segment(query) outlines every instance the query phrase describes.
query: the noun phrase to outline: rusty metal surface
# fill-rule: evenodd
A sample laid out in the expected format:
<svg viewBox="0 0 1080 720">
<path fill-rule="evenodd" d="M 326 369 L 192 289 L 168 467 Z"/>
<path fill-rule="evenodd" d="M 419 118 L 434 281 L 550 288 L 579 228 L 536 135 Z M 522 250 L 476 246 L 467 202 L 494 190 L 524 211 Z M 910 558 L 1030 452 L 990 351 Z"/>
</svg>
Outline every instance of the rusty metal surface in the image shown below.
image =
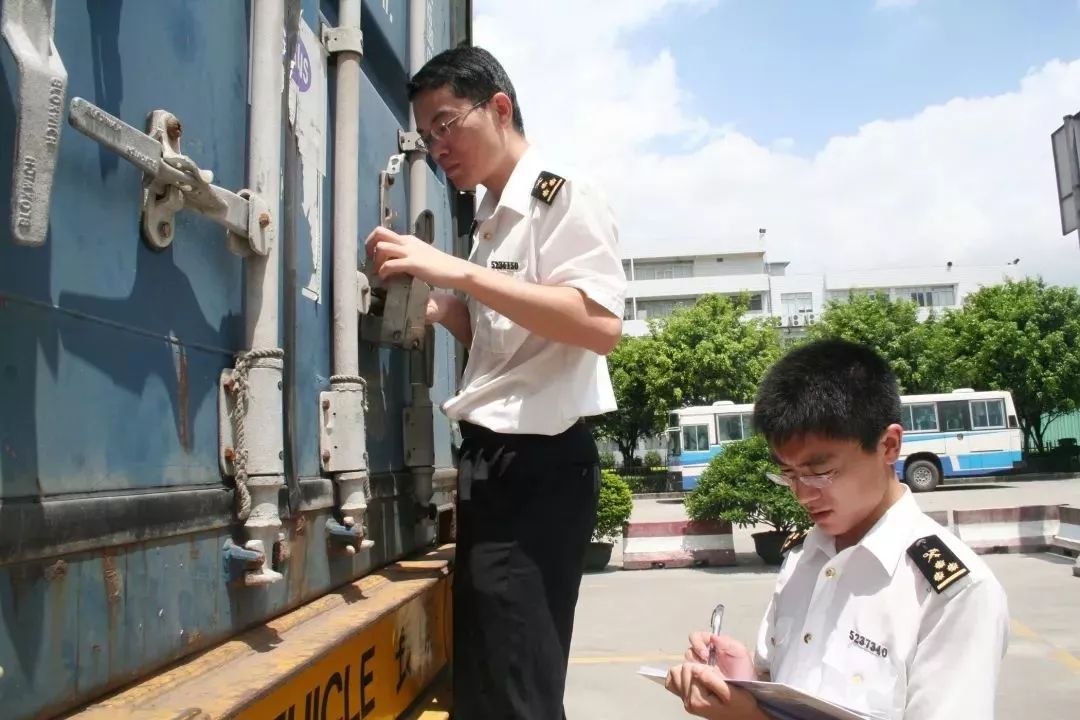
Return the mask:
<svg viewBox="0 0 1080 720">
<path fill-rule="evenodd" d="M 444 547 L 420 561 L 392 565 L 288 614 L 257 627 L 185 663 L 67 716 L 84 720 L 197 717 L 211 719 L 230 717 L 273 718 L 293 707 L 294 716 L 303 717 L 305 701 L 311 703 L 316 692 L 334 691 L 327 717 L 342 715 L 349 717 L 365 703 L 370 707 L 364 718 L 393 717 L 412 704 L 448 662 L 452 547 Z M 350 713 L 343 712 L 348 701 Z"/>
</svg>

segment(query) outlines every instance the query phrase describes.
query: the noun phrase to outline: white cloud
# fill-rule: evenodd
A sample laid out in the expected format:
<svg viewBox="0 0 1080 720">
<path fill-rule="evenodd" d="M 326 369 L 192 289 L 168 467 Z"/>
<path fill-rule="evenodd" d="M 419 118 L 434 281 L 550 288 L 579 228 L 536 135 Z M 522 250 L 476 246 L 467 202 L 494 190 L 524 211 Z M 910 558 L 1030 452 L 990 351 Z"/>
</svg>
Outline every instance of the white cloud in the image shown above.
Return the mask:
<svg viewBox="0 0 1080 720">
<path fill-rule="evenodd" d="M 764 146 L 731 127 L 712 124 L 693 109 L 694 95 L 679 78 L 677 65 L 667 50 L 645 55 L 634 46 L 631 34 L 675 9 L 684 14 L 712 6 L 701 0 L 597 0 L 587 3 L 553 0 L 541 4 L 479 2 L 475 38 L 504 62 L 517 87 L 530 140 L 597 177 L 605 187 L 620 221 L 622 243 L 627 254 L 654 250 L 658 244 L 686 250 L 757 238 L 757 228 L 768 228 L 770 259 L 791 259 L 791 273 L 896 265 L 999 264 L 1020 256 L 1020 270 L 1059 283 L 1080 284 L 1080 252 L 1076 236 L 1061 237 L 1049 136 L 1065 114 L 1080 110 L 1080 62 L 1052 62 L 1019 79 L 1015 91 L 991 97 L 955 99 L 904 119 L 872 121 L 852 135 L 834 137 L 813 157 L 798 156 L 787 139 Z"/>
</svg>

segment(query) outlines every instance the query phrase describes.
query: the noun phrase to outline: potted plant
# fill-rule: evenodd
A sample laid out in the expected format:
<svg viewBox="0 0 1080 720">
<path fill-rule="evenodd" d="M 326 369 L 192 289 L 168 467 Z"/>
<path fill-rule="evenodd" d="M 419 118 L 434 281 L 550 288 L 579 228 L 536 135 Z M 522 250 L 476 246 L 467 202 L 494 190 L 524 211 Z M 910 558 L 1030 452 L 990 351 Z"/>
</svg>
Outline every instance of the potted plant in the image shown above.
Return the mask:
<svg viewBox="0 0 1080 720">
<path fill-rule="evenodd" d="M 625 481 L 613 470 L 602 470 L 596 522 L 590 544 L 587 548 L 585 566 L 586 570 L 603 570 L 610 561 L 614 540 L 622 531 L 631 514 L 633 505 L 631 490 Z"/>
<path fill-rule="evenodd" d="M 726 445 L 721 453 L 711 460 L 695 488 L 688 493 L 685 503 L 689 517 L 694 520 L 725 520 L 741 527 L 763 524 L 770 526 L 772 530 L 753 533 L 757 553 L 766 564 L 779 565 L 782 561 L 781 548 L 786 538 L 794 531 L 809 528 L 813 522 L 788 488 L 775 484 L 765 476 L 766 472 L 779 473 L 763 435 L 755 435 L 750 438 Z"/>
</svg>

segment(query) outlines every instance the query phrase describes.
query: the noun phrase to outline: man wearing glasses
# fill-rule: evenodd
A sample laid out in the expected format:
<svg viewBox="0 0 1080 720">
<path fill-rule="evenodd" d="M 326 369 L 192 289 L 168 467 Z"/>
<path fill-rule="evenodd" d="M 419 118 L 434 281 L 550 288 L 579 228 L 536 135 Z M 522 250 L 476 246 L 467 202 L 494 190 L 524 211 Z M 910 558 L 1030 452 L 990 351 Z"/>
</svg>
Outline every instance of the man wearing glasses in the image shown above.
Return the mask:
<svg viewBox="0 0 1080 720">
<path fill-rule="evenodd" d="M 485 50 L 467 47 L 449 50 L 431 59 L 407 84 L 419 132 L 432 158 L 458 189 L 485 188 L 473 228 L 473 251 L 468 261 L 448 255 L 416 238 L 377 228 L 365 242 L 380 277 L 404 273 L 451 292 L 432 294 L 427 321 L 441 324 L 471 351 L 458 394 L 442 406 L 449 417 L 459 422 L 463 439 L 459 462 L 459 507 L 454 588 L 454 699 L 456 720 L 519 718 L 554 720 L 564 717 L 562 702 L 573 622 L 586 548 L 594 526 L 599 489 L 599 465 L 596 445 L 583 419 L 616 409 L 605 357 L 620 339 L 626 281 L 616 249 L 617 226 L 603 194 L 587 180 L 549 165 L 527 141 L 514 89 L 501 65 Z"/>
<path fill-rule="evenodd" d="M 670 669 L 666 684 L 691 714 L 706 718 L 773 718 L 750 694 L 724 680 L 772 679 L 872 717 L 887 720 L 993 720 L 997 678 L 1007 643 L 1009 620 L 1005 592 L 984 562 L 966 545 L 923 513 L 894 470 L 902 442 L 901 407 L 897 383 L 886 362 L 869 348 L 841 341 L 823 341 L 804 346 L 781 358 L 763 381 L 755 404 L 754 427 L 764 435 L 783 473 L 769 478 L 790 488 L 815 523 L 810 532 L 790 539 L 770 604 L 761 623 L 754 654 L 730 636 L 693 632 L 686 663 Z"/>
</svg>

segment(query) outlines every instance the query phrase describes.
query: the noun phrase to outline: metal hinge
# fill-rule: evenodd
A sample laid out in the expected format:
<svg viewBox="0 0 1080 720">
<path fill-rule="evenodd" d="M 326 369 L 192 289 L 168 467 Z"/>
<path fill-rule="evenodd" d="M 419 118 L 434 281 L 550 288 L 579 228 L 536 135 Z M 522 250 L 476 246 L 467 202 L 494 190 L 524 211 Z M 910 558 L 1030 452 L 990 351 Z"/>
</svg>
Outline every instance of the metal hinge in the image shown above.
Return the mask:
<svg viewBox="0 0 1080 720">
<path fill-rule="evenodd" d="M 139 131 L 98 107 L 81 98 L 73 98 L 68 120 L 75 129 L 126 159 L 143 172 L 142 230 L 147 243 L 158 250 L 168 247 L 175 238 L 175 215 L 180 209 L 188 208 L 225 227 L 229 250 L 243 257 L 254 255 L 267 256 L 274 245 L 277 227 L 268 203 L 258 195 L 245 189 L 235 193 L 212 184 L 213 173 L 200 169 L 193 160 L 179 152 L 182 125 L 175 116 L 164 110 L 153 110 L 148 119 L 148 134 Z"/>
<path fill-rule="evenodd" d="M 39 246 L 44 244 L 48 229 L 50 203 L 61 130 L 68 75 L 53 40 L 55 11 L 54 0 L 3 0 L 2 35 L 14 58 L 19 71 L 18 109 L 11 193 L 12 209 L 11 217 L 12 233 L 15 242 L 22 245 Z"/>
</svg>

